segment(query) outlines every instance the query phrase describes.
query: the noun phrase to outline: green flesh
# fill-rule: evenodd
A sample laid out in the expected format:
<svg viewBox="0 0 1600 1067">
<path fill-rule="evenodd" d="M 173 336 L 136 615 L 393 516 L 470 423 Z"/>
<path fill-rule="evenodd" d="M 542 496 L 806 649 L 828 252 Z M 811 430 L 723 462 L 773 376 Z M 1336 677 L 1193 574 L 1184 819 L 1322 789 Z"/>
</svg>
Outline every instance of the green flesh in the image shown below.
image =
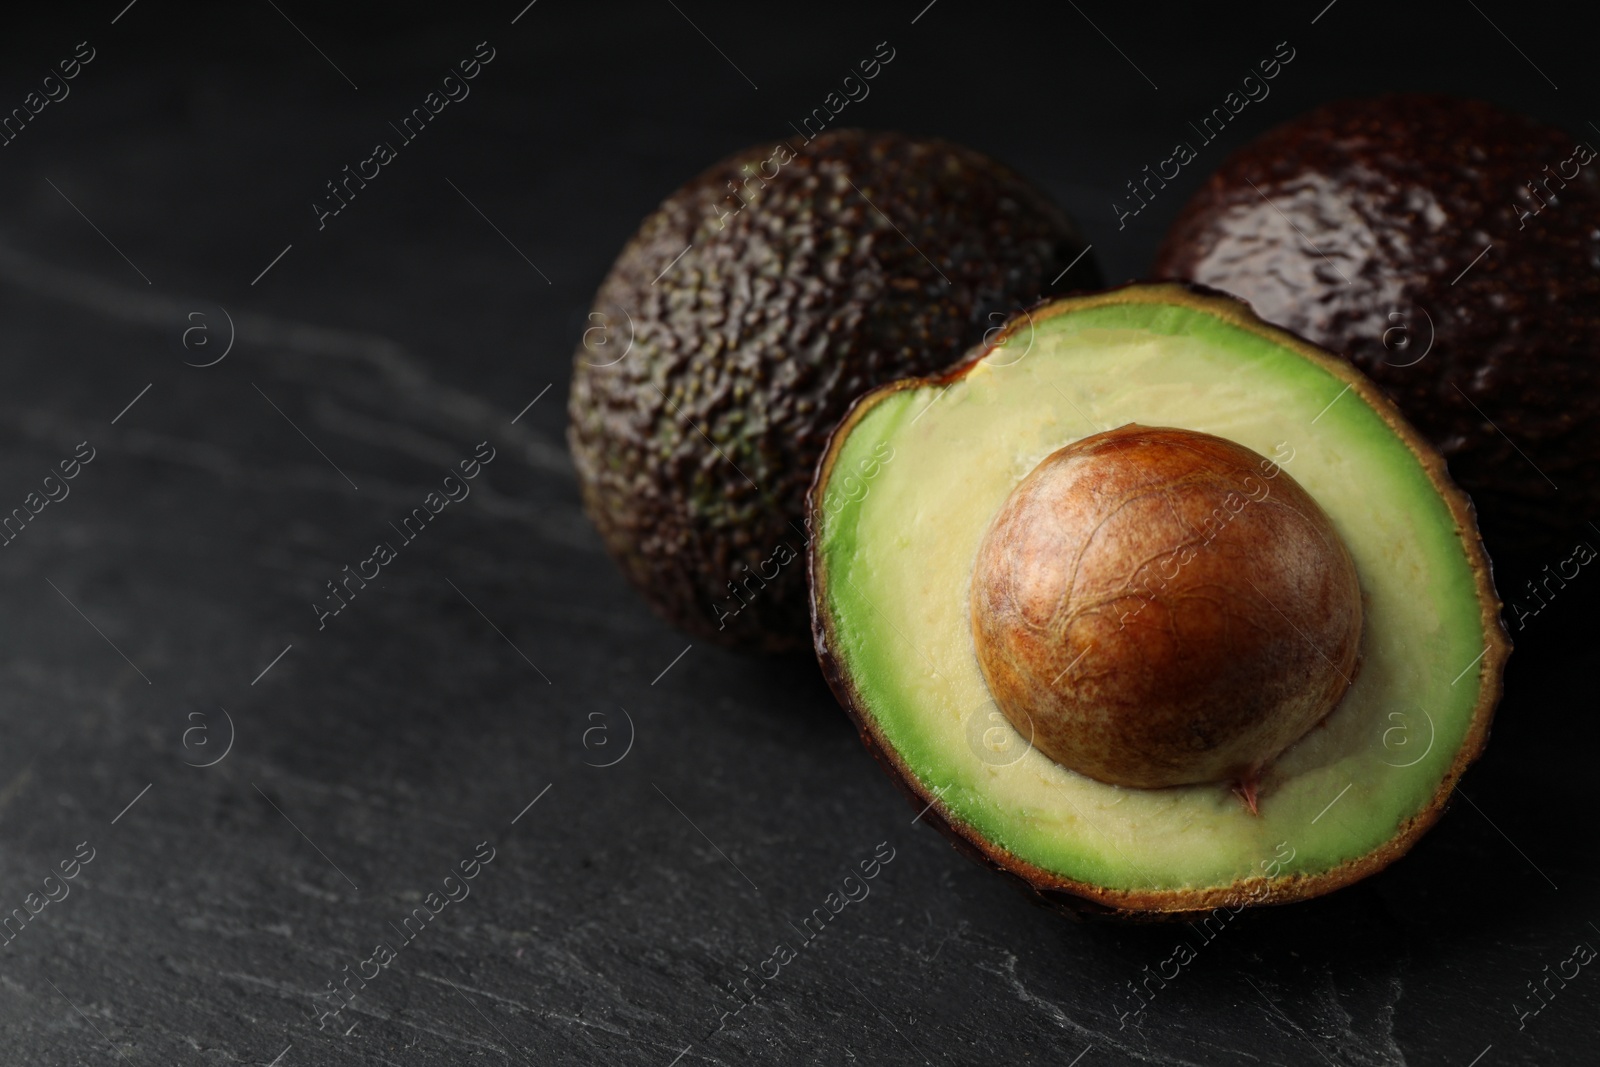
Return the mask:
<svg viewBox="0 0 1600 1067">
<path fill-rule="evenodd" d="M 1430 804 L 1468 734 L 1481 685 L 1473 664 L 1487 646 L 1477 578 L 1450 508 L 1405 440 L 1345 381 L 1281 343 L 1186 304 L 1141 302 L 1092 306 L 1036 320 L 947 387 L 925 385 L 883 395 L 854 423 L 817 495 L 820 528 L 816 559 L 833 654 L 858 706 L 930 798 L 989 844 L 1056 876 L 1107 889 L 1184 890 L 1231 886 L 1248 877 L 1314 875 L 1377 850 Z M 1358 676 L 1336 711 L 1270 767 L 1262 783 L 1260 815 L 1252 815 L 1225 783 L 1147 790 L 1103 784 L 1057 765 L 987 713 L 994 708 L 976 660 L 969 620 L 969 583 L 980 539 L 1008 494 L 1045 456 L 1079 438 L 1129 423 L 1186 428 L 1226 437 L 1280 462 L 1328 513 L 1357 564 L 1366 617 Z"/>
</svg>

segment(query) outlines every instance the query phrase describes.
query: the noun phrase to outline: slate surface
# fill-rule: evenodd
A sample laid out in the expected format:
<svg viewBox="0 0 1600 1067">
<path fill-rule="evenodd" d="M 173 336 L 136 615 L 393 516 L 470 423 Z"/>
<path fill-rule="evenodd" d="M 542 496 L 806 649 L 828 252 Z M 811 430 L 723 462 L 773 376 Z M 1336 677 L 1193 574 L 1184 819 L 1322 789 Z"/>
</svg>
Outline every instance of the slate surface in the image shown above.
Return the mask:
<svg viewBox="0 0 1600 1067">
<path fill-rule="evenodd" d="M 9 113 L 85 40 L 94 57 L 0 151 L 0 508 L 18 505 L 85 440 L 95 457 L 0 555 L 0 909 L 10 913 L 74 852 L 93 859 L 0 950 L 0 1061 L 7 1064 L 914 1063 L 1469 1065 L 1593 1063 L 1598 979 L 1585 969 L 1518 1026 L 1528 991 L 1596 929 L 1592 612 L 1600 579 L 1585 572 L 1521 634 L 1493 744 L 1443 823 L 1392 871 L 1325 900 L 1236 919 L 1127 1026 L 1128 984 L 1169 957 L 1186 929 L 1073 924 L 1036 908 L 921 826 L 863 751 L 808 663 L 753 663 L 689 642 L 650 615 L 616 575 L 580 513 L 562 438 L 568 365 L 600 274 L 640 218 L 672 187 L 730 149 L 783 134 L 885 39 L 897 57 L 840 121 L 946 135 L 1004 158 L 1056 194 L 1081 221 L 1111 280 L 1138 275 L 1179 203 L 1227 149 L 1321 99 L 1396 87 L 1473 92 L 1583 132 L 1593 117 L 1594 69 L 1572 25 L 1503 3 L 1407 9 L 1370 3 L 1018 8 L 1003 4 L 745 5 L 695 0 L 606 7 L 548 0 L 456 8 L 254 3 L 204 8 L 115 0 L 48 15 L 8 11 L 0 110 Z M 1171 187 L 1120 231 L 1109 201 L 1284 39 L 1297 59 Z M 482 40 L 496 52 L 472 86 L 320 232 L 311 203 Z M 310 605 L 483 440 L 496 451 L 464 502 L 451 505 L 322 630 Z M 493 860 L 322 1030 L 311 1019 L 318 992 L 357 969 L 459 862 L 492 849 Z M 745 1011 L 727 991 L 882 842 L 894 859 Z"/>
</svg>

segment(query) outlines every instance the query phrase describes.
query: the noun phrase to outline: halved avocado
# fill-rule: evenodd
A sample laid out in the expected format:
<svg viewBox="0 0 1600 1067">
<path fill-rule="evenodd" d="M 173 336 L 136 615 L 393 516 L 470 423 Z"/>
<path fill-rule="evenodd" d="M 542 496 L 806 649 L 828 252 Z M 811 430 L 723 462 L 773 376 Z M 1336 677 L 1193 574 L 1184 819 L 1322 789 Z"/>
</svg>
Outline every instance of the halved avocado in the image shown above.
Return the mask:
<svg viewBox="0 0 1600 1067">
<path fill-rule="evenodd" d="M 944 376 L 899 381 L 863 396 L 833 434 L 808 497 L 814 643 L 826 675 L 868 745 L 928 819 L 966 852 L 1019 879 L 1049 903 L 1131 917 L 1163 917 L 1313 897 L 1358 880 L 1400 857 L 1439 816 L 1456 782 L 1485 743 L 1509 647 L 1470 502 L 1448 479 L 1443 461 L 1362 373 L 1218 292 L 1161 283 L 1054 301 L 1024 314 Z M 1057 713 L 1012 680 L 996 690 L 994 619 L 1023 618 L 1046 651 L 1023 663 L 1041 690 L 1077 687 L 1073 713 L 1094 721 L 1076 735 L 1141 769 L 1171 755 L 1206 779 L 1173 785 L 1115 784 L 1105 761 L 1074 762 L 1071 746 L 1043 744 Z M 1206 760 L 1268 716 L 1299 716 L 1253 757 L 1214 766 Z M 1288 693 L 1326 702 L 1319 712 L 1257 691 L 1303 674 L 1325 687 L 1319 656 L 1340 677 L 1326 693 Z M 1266 522 L 1265 503 L 1237 504 L 1225 484 L 1258 457 L 1259 479 L 1284 478 L 1257 496 L 1289 517 Z M 1060 595 L 1013 598 L 1011 615 L 993 609 L 997 573 Z M 1213 536 L 1183 534 L 1208 492 L 1228 501 Z M 1173 711 L 1152 679 L 1210 691 L 1210 701 Z M 1168 519 L 1124 506 L 1151 496 L 1182 498 Z M 1127 708 L 1096 707 L 1106 693 L 1138 693 Z M 1017 523 L 1057 523 L 1032 540 L 1015 533 Z M 1095 552 L 1100 553 L 1092 604 L 1081 601 Z M 1353 664 L 1323 642 L 1351 635 Z M 1163 777 L 1124 776 L 1124 781 L 1184 782 L 1183 766 Z M 1340 616 L 1338 625 L 1307 631 L 1320 613 Z M 1151 585 L 1152 565 L 1183 588 Z M 1341 589 L 1350 564 L 1360 595 Z M 1267 567 L 1299 553 L 1310 562 Z M 1013 548 L 1000 567 L 995 543 Z"/>
</svg>

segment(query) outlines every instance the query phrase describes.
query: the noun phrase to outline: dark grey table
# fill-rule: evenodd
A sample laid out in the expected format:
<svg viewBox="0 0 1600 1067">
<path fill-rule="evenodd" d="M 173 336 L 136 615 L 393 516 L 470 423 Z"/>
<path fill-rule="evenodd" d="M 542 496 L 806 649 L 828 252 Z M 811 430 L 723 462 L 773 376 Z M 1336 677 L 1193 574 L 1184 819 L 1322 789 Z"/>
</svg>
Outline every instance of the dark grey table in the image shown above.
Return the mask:
<svg viewBox="0 0 1600 1067">
<path fill-rule="evenodd" d="M 1128 985 L 1170 955 L 1184 928 L 1075 924 L 1038 909 L 924 828 L 868 758 L 808 662 L 749 662 L 688 640 L 651 616 L 623 584 L 580 513 L 562 436 L 569 361 L 601 273 L 639 219 L 673 186 L 731 149 L 783 134 L 883 40 L 897 57 L 840 121 L 949 136 L 1004 158 L 1056 194 L 1081 221 L 1112 281 L 1139 275 L 1180 202 L 1229 149 L 1316 101 L 1401 87 L 1477 93 L 1584 133 L 1597 114 L 1591 45 L 1561 13 L 1485 0 L 1411 10 L 1367 1 L 1040 8 L 948 0 L 829 6 L 669 0 L 612 8 L 563 0 L 443 7 L 260 2 L 185 8 L 160 0 L 105 0 L 49 15 L 7 10 L 0 115 L 22 106 L 0 149 L 0 510 L 21 505 L 63 459 L 93 457 L 0 554 L 0 914 L 23 909 L 0 949 L 0 1060 L 7 1064 L 900 1064 L 1594 1064 L 1598 978 L 1585 969 L 1519 1025 L 1517 1007 L 1580 940 L 1597 945 L 1593 616 L 1600 579 L 1586 572 L 1521 633 L 1493 743 L 1441 826 L 1390 872 L 1319 902 L 1240 917 L 1155 999 L 1137 1026 L 1118 1023 Z M 1171 187 L 1120 230 L 1111 200 L 1281 40 L 1297 59 Z M 482 441 L 495 455 L 480 477 L 334 617 L 311 607 Z M 336 215 L 324 189 L 482 43 L 494 54 L 475 81 Z M 851 905 L 745 1010 L 730 992 L 855 863 L 892 849 L 866 900 Z M 407 917 L 452 895 L 426 926 Z"/>
</svg>

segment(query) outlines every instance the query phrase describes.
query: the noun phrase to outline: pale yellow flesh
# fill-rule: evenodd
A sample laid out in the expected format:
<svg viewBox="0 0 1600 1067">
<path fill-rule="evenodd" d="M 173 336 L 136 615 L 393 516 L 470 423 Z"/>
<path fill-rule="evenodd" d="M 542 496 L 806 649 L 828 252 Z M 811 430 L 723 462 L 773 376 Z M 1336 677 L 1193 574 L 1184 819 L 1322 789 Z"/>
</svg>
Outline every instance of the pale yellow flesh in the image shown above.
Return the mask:
<svg viewBox="0 0 1600 1067">
<path fill-rule="evenodd" d="M 838 656 L 871 718 L 923 784 L 986 840 L 1047 871 L 1106 888 L 1199 888 L 1230 885 L 1250 875 L 1316 873 L 1368 853 L 1428 804 L 1469 728 L 1480 685 L 1473 663 L 1485 647 L 1477 584 L 1453 517 L 1406 443 L 1346 383 L 1289 348 L 1195 309 L 1145 304 L 1097 307 L 1040 321 L 950 386 L 903 390 L 877 403 L 853 428 L 819 497 L 824 514 L 819 554 Z M 1146 790 L 1105 785 L 1057 765 L 997 720 L 974 654 L 969 619 L 969 581 L 979 541 L 1010 490 L 1045 456 L 1081 437 L 1129 423 L 1189 428 L 1231 439 L 1277 461 L 1321 504 L 1346 542 L 1362 579 L 1365 619 L 1359 675 L 1336 712 L 1275 764 L 1262 787 L 1260 815 L 1252 815 L 1225 784 Z"/>
</svg>

